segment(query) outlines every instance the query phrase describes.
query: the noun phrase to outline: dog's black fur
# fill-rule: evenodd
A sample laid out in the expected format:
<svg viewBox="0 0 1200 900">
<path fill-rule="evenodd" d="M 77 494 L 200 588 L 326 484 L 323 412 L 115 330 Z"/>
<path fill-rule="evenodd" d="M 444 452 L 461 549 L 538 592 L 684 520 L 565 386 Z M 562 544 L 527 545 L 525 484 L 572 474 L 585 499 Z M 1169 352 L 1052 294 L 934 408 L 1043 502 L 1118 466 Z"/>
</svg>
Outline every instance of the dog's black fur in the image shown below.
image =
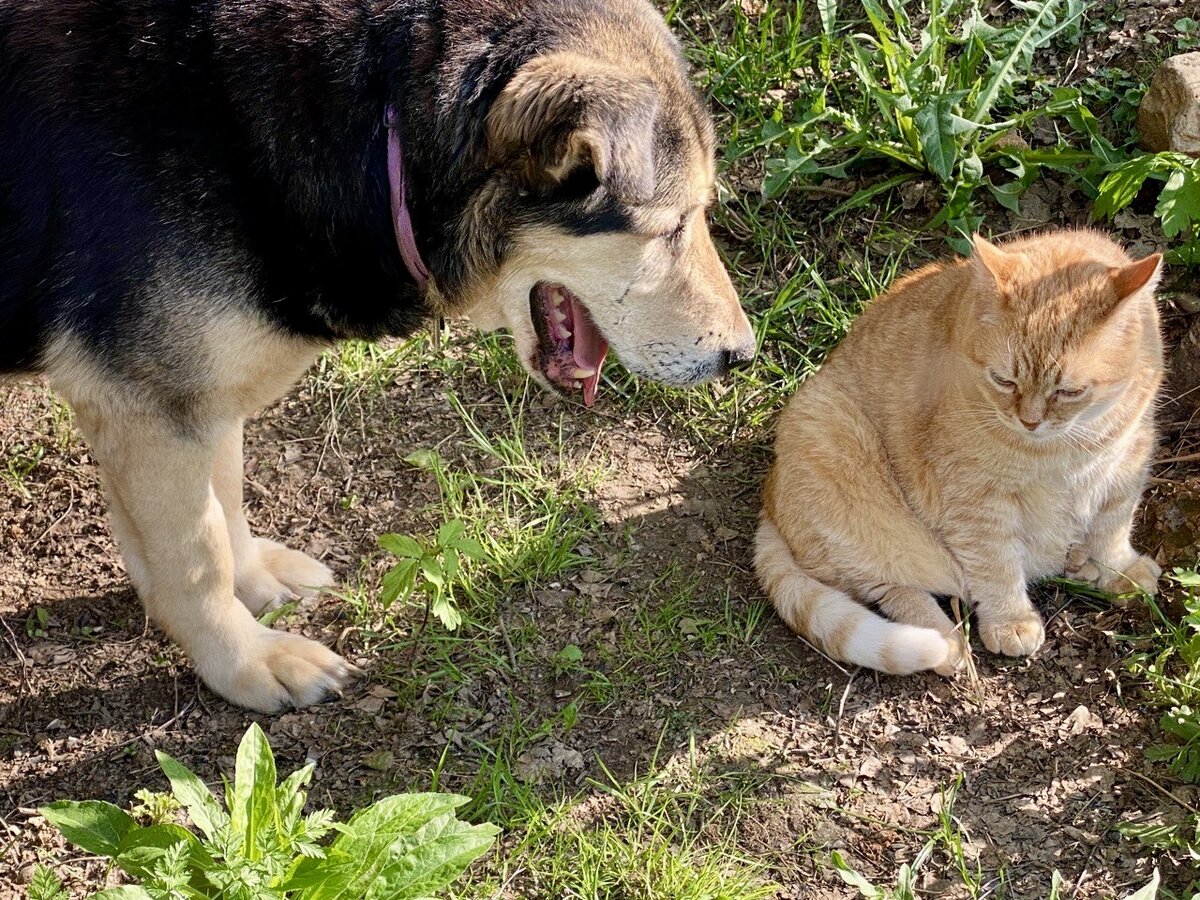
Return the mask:
<svg viewBox="0 0 1200 900">
<path fill-rule="evenodd" d="M 288 331 L 325 339 L 407 334 L 431 314 L 396 250 L 389 209 L 384 112 L 390 102 L 400 109 L 417 243 L 447 299 L 465 276 L 459 221 L 490 173 L 484 132 L 487 109 L 516 68 L 578 26 L 578 17 L 604 15 L 603 4 L 526 0 L 404 0 L 376 5 L 356 0 L 0 0 L 0 372 L 37 371 L 48 340 L 65 329 L 118 371 L 135 372 L 151 357 L 166 365 L 186 365 L 187 348 L 174 328 L 165 332 L 146 284 L 155 266 L 166 266 L 187 289 L 254 307 Z M 513 220 L 538 216 L 582 233 L 626 227 L 617 203 L 582 205 L 574 201 L 596 185 L 565 184 L 551 197 L 506 196 L 489 205 L 490 214 Z"/>
<path fill-rule="evenodd" d="M 150 615 L 185 649 L 210 687 L 234 702 L 265 712 L 316 702 L 348 682 L 353 668 L 317 642 L 267 628 L 255 618 L 282 599 L 330 586 L 334 573 L 317 561 L 251 532 L 242 503 L 243 421 L 284 393 L 325 346 L 340 338 L 407 334 L 432 315 L 467 313 L 482 327 L 508 327 L 524 369 L 547 386 L 593 400 L 609 345 L 631 370 L 673 384 L 695 384 L 750 358 L 755 338 L 706 228 L 703 211 L 713 196 L 713 133 L 673 38 L 649 0 L 0 0 L 0 374 L 39 372 L 70 404 L 99 465 L 125 567 Z M 396 195 L 406 183 L 411 236 Z M 430 279 L 408 249 L 413 234 Z"/>
</svg>

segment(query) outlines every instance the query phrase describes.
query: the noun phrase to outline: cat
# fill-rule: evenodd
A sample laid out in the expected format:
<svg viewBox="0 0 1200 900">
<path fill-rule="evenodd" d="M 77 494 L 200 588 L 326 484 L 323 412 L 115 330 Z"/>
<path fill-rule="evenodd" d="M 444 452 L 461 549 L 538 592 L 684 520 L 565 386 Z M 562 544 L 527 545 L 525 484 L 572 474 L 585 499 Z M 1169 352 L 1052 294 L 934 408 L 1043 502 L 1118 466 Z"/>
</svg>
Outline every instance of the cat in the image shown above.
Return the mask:
<svg viewBox="0 0 1200 900">
<path fill-rule="evenodd" d="M 1044 623 L 1027 596 L 1027 582 L 1065 573 L 1109 592 L 1155 589 L 1161 568 L 1130 545 L 1130 531 L 1155 443 L 1155 400 L 1163 375 L 1163 353 L 1154 293 L 1162 267 L 1159 253 L 1134 261 L 1108 237 L 1091 230 L 1063 230 L 996 245 L 977 235 L 971 258 L 929 265 L 901 279 L 871 303 L 817 373 L 802 385 L 778 420 L 774 463 L 765 482 L 755 556 L 756 574 L 788 626 L 832 658 L 898 675 L 929 669 L 950 676 L 965 663 L 966 644 L 935 596 L 964 598 L 974 610 L 975 628 L 989 652 L 1018 656 L 1033 653 L 1044 643 Z"/>
</svg>

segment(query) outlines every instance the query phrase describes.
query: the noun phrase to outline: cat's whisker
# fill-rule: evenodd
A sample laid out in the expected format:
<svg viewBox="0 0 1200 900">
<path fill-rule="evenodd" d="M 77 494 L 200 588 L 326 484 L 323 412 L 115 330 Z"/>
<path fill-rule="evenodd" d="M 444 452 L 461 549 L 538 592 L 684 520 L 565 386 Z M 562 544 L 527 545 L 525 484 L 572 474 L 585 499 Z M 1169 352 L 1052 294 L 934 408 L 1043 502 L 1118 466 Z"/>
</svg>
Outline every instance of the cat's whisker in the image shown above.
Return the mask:
<svg viewBox="0 0 1200 900">
<path fill-rule="evenodd" d="M 1044 623 L 1028 599 L 1025 582 L 1062 572 L 1072 545 L 1149 590 L 1159 567 L 1129 546 L 1129 512 L 1146 469 L 1155 429 L 1148 401 L 1161 379 L 1161 347 L 1146 339 L 1159 327 L 1152 293 L 1158 257 L 1132 264 L 1117 245 L 1095 232 L 1071 231 L 1017 240 L 1000 248 L 976 237 L 974 263 L 935 266 L 909 276 L 867 307 L 831 361 L 804 382 L 779 420 L 774 467 L 764 489 L 764 507 L 756 539 L 755 568 L 766 592 L 787 624 L 831 658 L 898 674 L 930 668 L 948 676 L 963 671 L 979 699 L 983 691 L 966 638 L 966 609 L 956 603 L 954 621 L 918 583 L 947 596 L 968 598 L 977 615 L 974 628 L 989 650 L 1014 656 L 1032 654 L 1045 640 Z M 1128 357 L 1133 367 L 1124 394 L 1114 397 L 1113 360 Z M 1140 324 L 1091 340 L 1121 316 Z M 1079 271 L 1108 271 L 1108 278 L 1080 278 Z M 1114 584 L 1106 574 L 1096 584 Z"/>
</svg>

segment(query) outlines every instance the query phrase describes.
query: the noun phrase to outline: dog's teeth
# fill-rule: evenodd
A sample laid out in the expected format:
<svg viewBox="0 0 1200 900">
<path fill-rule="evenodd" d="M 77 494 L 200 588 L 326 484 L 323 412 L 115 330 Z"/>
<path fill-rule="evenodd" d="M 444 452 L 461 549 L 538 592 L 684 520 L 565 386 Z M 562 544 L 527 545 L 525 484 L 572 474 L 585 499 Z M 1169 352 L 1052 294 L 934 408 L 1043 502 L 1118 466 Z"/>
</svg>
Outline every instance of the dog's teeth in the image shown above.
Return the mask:
<svg viewBox="0 0 1200 900">
<path fill-rule="evenodd" d="M 570 340 L 572 337 L 572 332 L 564 327 L 560 326 L 559 333 L 560 335 L 559 340 Z"/>
<path fill-rule="evenodd" d="M 551 295 L 551 300 L 555 307 L 559 306 L 565 299 L 564 295 L 558 290 L 554 290 Z"/>
<path fill-rule="evenodd" d="M 584 379 L 592 377 L 596 374 L 596 369 L 591 368 L 576 367 L 572 373 L 572 377 L 579 379 Z"/>
<path fill-rule="evenodd" d="M 560 324 L 566 321 L 567 315 L 556 306 L 551 312 L 553 318 L 555 322 Z"/>
</svg>

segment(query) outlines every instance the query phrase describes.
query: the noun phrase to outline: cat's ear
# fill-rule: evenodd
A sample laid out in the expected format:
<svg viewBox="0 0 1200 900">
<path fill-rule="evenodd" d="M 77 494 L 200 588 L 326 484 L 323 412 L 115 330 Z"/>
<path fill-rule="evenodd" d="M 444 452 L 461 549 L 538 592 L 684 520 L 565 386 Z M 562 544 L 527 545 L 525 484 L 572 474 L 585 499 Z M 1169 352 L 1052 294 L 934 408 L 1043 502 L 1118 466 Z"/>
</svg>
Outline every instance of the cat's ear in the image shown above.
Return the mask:
<svg viewBox="0 0 1200 900">
<path fill-rule="evenodd" d="M 1154 290 L 1161 275 L 1162 254 L 1156 253 L 1124 266 L 1111 268 L 1109 274 L 1119 302 L 1128 298 L 1148 287 L 1151 294 Z"/>
<path fill-rule="evenodd" d="M 972 238 L 973 254 L 972 259 L 980 274 L 994 281 L 997 287 L 1002 286 L 1010 277 L 1017 261 L 1017 256 L 1001 249 L 980 235 L 975 233 Z"/>
<path fill-rule="evenodd" d="M 1161 274 L 1162 254 L 1156 253 L 1123 266 L 1111 267 L 1108 274 L 1114 291 L 1104 308 L 1098 309 L 1099 319 L 1107 328 L 1123 329 L 1136 319 L 1138 311 L 1144 307 L 1138 300 L 1153 300 L 1153 293 Z"/>
</svg>

